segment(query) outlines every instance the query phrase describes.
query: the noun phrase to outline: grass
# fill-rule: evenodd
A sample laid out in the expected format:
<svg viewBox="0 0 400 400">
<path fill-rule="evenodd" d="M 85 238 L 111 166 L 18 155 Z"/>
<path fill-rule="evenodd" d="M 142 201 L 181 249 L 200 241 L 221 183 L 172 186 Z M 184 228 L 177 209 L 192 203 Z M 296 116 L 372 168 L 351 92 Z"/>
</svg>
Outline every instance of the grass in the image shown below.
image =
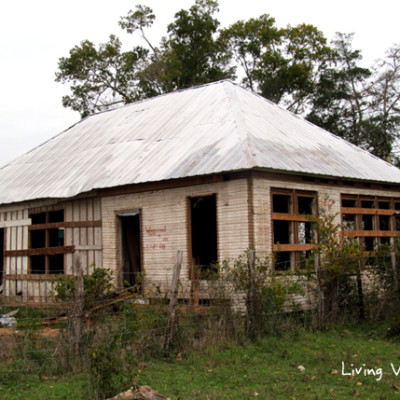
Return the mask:
<svg viewBox="0 0 400 400">
<path fill-rule="evenodd" d="M 189 355 L 187 359 L 181 356 L 166 362 L 155 362 L 145 365 L 140 382 L 156 388 L 162 393 L 174 399 L 255 399 L 348 399 L 356 396 L 367 399 L 387 399 L 400 398 L 400 392 L 394 385 L 400 387 L 400 375 L 396 377 L 389 364 L 394 363 L 396 369 L 400 368 L 400 349 L 398 344 L 376 337 L 368 325 L 362 329 L 355 327 L 314 333 L 304 332 L 289 333 L 280 338 L 265 338 L 254 344 L 248 343 L 244 346 L 227 346 L 223 349 L 209 349 L 204 352 L 196 352 Z M 383 368 L 383 378 L 377 382 L 378 377 L 359 375 L 354 377 L 342 376 L 341 371 L 342 360 L 347 365 L 354 364 L 357 368 L 365 363 L 367 368 Z M 299 366 L 304 366 L 304 373 L 299 370 Z"/>
<path fill-rule="evenodd" d="M 175 355 L 167 360 L 148 360 L 140 363 L 139 379 L 140 385 L 148 385 L 172 399 L 184 400 L 193 398 L 206 400 L 241 399 L 348 399 L 356 397 L 363 399 L 400 399 L 400 372 L 397 377 L 391 368 L 391 362 L 396 369 L 400 369 L 400 347 L 398 342 L 385 339 L 385 326 L 363 325 L 336 326 L 324 332 L 309 332 L 302 330 L 289 331 L 278 337 L 266 337 L 254 343 L 230 344 Z M 0 386 L 0 399 L 44 399 L 48 400 L 73 398 L 77 400 L 87 398 L 85 391 L 87 383 L 82 375 L 47 378 L 48 377 L 30 375 L 20 377 Z M 351 363 L 355 367 L 362 367 L 383 370 L 382 378 L 378 381 L 379 376 L 364 375 L 342 376 L 342 361 L 346 365 L 345 372 L 351 372 Z M 306 370 L 300 371 L 299 366 L 303 366 Z"/>
</svg>

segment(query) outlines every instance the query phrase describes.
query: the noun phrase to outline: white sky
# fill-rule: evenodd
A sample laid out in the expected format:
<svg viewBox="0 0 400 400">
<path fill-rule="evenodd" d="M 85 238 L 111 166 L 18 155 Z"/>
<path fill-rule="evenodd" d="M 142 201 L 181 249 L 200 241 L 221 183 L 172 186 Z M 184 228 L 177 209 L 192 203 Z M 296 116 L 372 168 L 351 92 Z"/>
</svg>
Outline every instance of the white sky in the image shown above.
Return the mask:
<svg viewBox="0 0 400 400">
<path fill-rule="evenodd" d="M 188 9 L 195 0 L 69 0 L 65 1 L 49 0 L 1 0 L 0 8 L 0 166 L 25 153 L 42 142 L 66 129 L 80 120 L 79 113 L 61 107 L 61 97 L 69 92 L 67 86 L 54 81 L 59 57 L 68 56 L 70 49 L 86 38 L 96 44 L 107 41 L 109 34 L 113 33 L 122 38 L 124 44 L 129 42 L 133 45 L 144 44 L 137 35 L 124 36 L 118 25 L 118 20 L 137 4 L 144 4 L 153 8 L 157 19 L 149 34 L 156 46 L 161 36 L 166 34 L 166 25 L 173 21 L 174 14 L 182 8 Z M 400 43 L 400 29 L 399 24 L 400 0 L 338 0 L 334 1 L 312 0 L 219 0 L 220 12 L 217 16 L 223 26 L 227 26 L 239 19 L 246 19 L 266 13 L 275 18 L 277 26 L 296 25 L 300 23 L 309 23 L 318 27 L 330 41 L 335 32 L 355 33 L 354 48 L 361 49 L 367 67 L 372 65 L 373 61 L 384 56 L 385 51 L 395 43 Z"/>
</svg>

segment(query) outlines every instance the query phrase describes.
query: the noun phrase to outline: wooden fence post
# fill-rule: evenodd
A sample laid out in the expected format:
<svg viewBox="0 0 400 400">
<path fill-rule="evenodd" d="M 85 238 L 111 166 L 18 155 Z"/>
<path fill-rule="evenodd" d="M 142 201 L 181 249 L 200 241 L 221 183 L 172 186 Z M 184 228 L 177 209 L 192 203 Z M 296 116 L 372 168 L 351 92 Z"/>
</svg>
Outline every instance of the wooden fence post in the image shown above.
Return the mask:
<svg viewBox="0 0 400 400">
<path fill-rule="evenodd" d="M 323 318 L 325 317 L 324 312 L 324 301 L 320 278 L 320 256 L 317 252 L 315 255 L 315 266 L 314 264 L 315 270 L 316 281 L 317 291 L 317 313 L 318 323 L 322 322 Z"/>
<path fill-rule="evenodd" d="M 164 350 L 170 349 L 174 337 L 176 333 L 177 327 L 176 313 L 178 292 L 179 286 L 179 278 L 182 262 L 182 251 L 178 250 L 177 252 L 176 261 L 173 272 L 173 277 L 171 289 L 170 300 L 168 310 L 167 324 L 166 327 L 164 345 Z"/>
<path fill-rule="evenodd" d="M 356 273 L 357 284 L 359 312 L 359 319 L 364 320 L 365 318 L 364 298 L 363 294 L 362 277 L 361 273 L 362 267 L 362 263 L 360 259 L 359 259 L 357 264 Z"/>
<path fill-rule="evenodd" d="M 399 283 L 397 269 L 397 264 L 396 255 L 395 251 L 392 251 L 391 254 L 391 261 L 393 272 L 394 284 L 394 288 L 396 292 L 396 294 L 399 290 Z"/>
<path fill-rule="evenodd" d="M 255 320 L 256 320 L 255 309 L 256 311 L 255 303 L 256 299 L 255 298 L 255 287 L 256 283 L 255 278 L 255 251 L 250 249 L 249 253 L 248 268 L 249 280 L 249 284 L 247 298 L 247 320 L 248 324 L 247 329 L 247 333 L 249 337 L 254 337 L 256 333 Z"/>
<path fill-rule="evenodd" d="M 75 287 L 73 299 L 74 303 L 72 307 L 71 323 L 71 327 L 73 354 L 74 362 L 76 366 L 79 359 L 82 337 L 82 333 L 84 301 L 84 295 L 83 274 L 81 265 L 81 261 L 79 252 L 74 253 L 75 269 Z"/>
</svg>

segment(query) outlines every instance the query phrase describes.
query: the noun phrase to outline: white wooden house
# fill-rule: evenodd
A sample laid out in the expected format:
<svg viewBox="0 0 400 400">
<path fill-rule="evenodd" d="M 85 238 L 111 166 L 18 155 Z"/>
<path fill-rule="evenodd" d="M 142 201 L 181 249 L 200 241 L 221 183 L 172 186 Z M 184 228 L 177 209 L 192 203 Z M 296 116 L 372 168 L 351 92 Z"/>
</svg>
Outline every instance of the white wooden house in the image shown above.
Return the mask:
<svg viewBox="0 0 400 400">
<path fill-rule="evenodd" d="M 348 236 L 359 237 L 368 251 L 378 242 L 392 242 L 400 230 L 400 170 L 249 91 L 229 81 L 222 81 L 149 99 L 89 117 L 0 169 L 0 275 L 3 299 L 7 301 L 44 302 L 49 300 L 52 280 L 61 274 L 74 275 L 74 253 L 79 251 L 84 271 L 90 273 L 94 267 L 109 267 L 114 273 L 117 284 L 134 283 L 137 272 L 145 272 L 148 282 L 162 283 L 170 279 L 177 250 L 183 250 L 183 279 L 191 280 L 191 265 L 200 265 L 206 269 L 212 262 L 237 257 L 249 248 L 255 248 L 259 255 L 267 255 L 280 248 L 276 269 L 285 270 L 299 266 L 310 249 L 310 225 L 305 214 L 315 212 L 316 206 L 328 198 L 333 202 L 333 209 L 348 226 Z"/>
</svg>

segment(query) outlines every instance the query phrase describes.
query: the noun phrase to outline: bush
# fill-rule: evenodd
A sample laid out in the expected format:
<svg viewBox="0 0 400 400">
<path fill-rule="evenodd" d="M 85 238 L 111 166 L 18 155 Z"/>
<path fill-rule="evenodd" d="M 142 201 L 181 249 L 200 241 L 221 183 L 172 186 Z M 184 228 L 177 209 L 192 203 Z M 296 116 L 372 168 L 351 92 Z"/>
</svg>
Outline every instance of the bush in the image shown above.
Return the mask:
<svg viewBox="0 0 400 400">
<path fill-rule="evenodd" d="M 246 331 L 248 336 L 254 338 L 265 334 L 278 333 L 280 324 L 286 313 L 296 310 L 296 305 L 292 297 L 297 294 L 303 295 L 304 291 L 297 275 L 293 274 L 275 274 L 272 264 L 271 259 L 267 258 L 263 259 L 257 258 L 254 259 L 254 267 L 250 268 L 251 258 L 251 251 L 247 251 L 245 254 L 235 259 L 232 266 L 228 261 L 223 264 L 223 278 L 232 284 L 233 294 L 236 297 L 241 295 L 245 297 L 246 319 Z"/>
</svg>

